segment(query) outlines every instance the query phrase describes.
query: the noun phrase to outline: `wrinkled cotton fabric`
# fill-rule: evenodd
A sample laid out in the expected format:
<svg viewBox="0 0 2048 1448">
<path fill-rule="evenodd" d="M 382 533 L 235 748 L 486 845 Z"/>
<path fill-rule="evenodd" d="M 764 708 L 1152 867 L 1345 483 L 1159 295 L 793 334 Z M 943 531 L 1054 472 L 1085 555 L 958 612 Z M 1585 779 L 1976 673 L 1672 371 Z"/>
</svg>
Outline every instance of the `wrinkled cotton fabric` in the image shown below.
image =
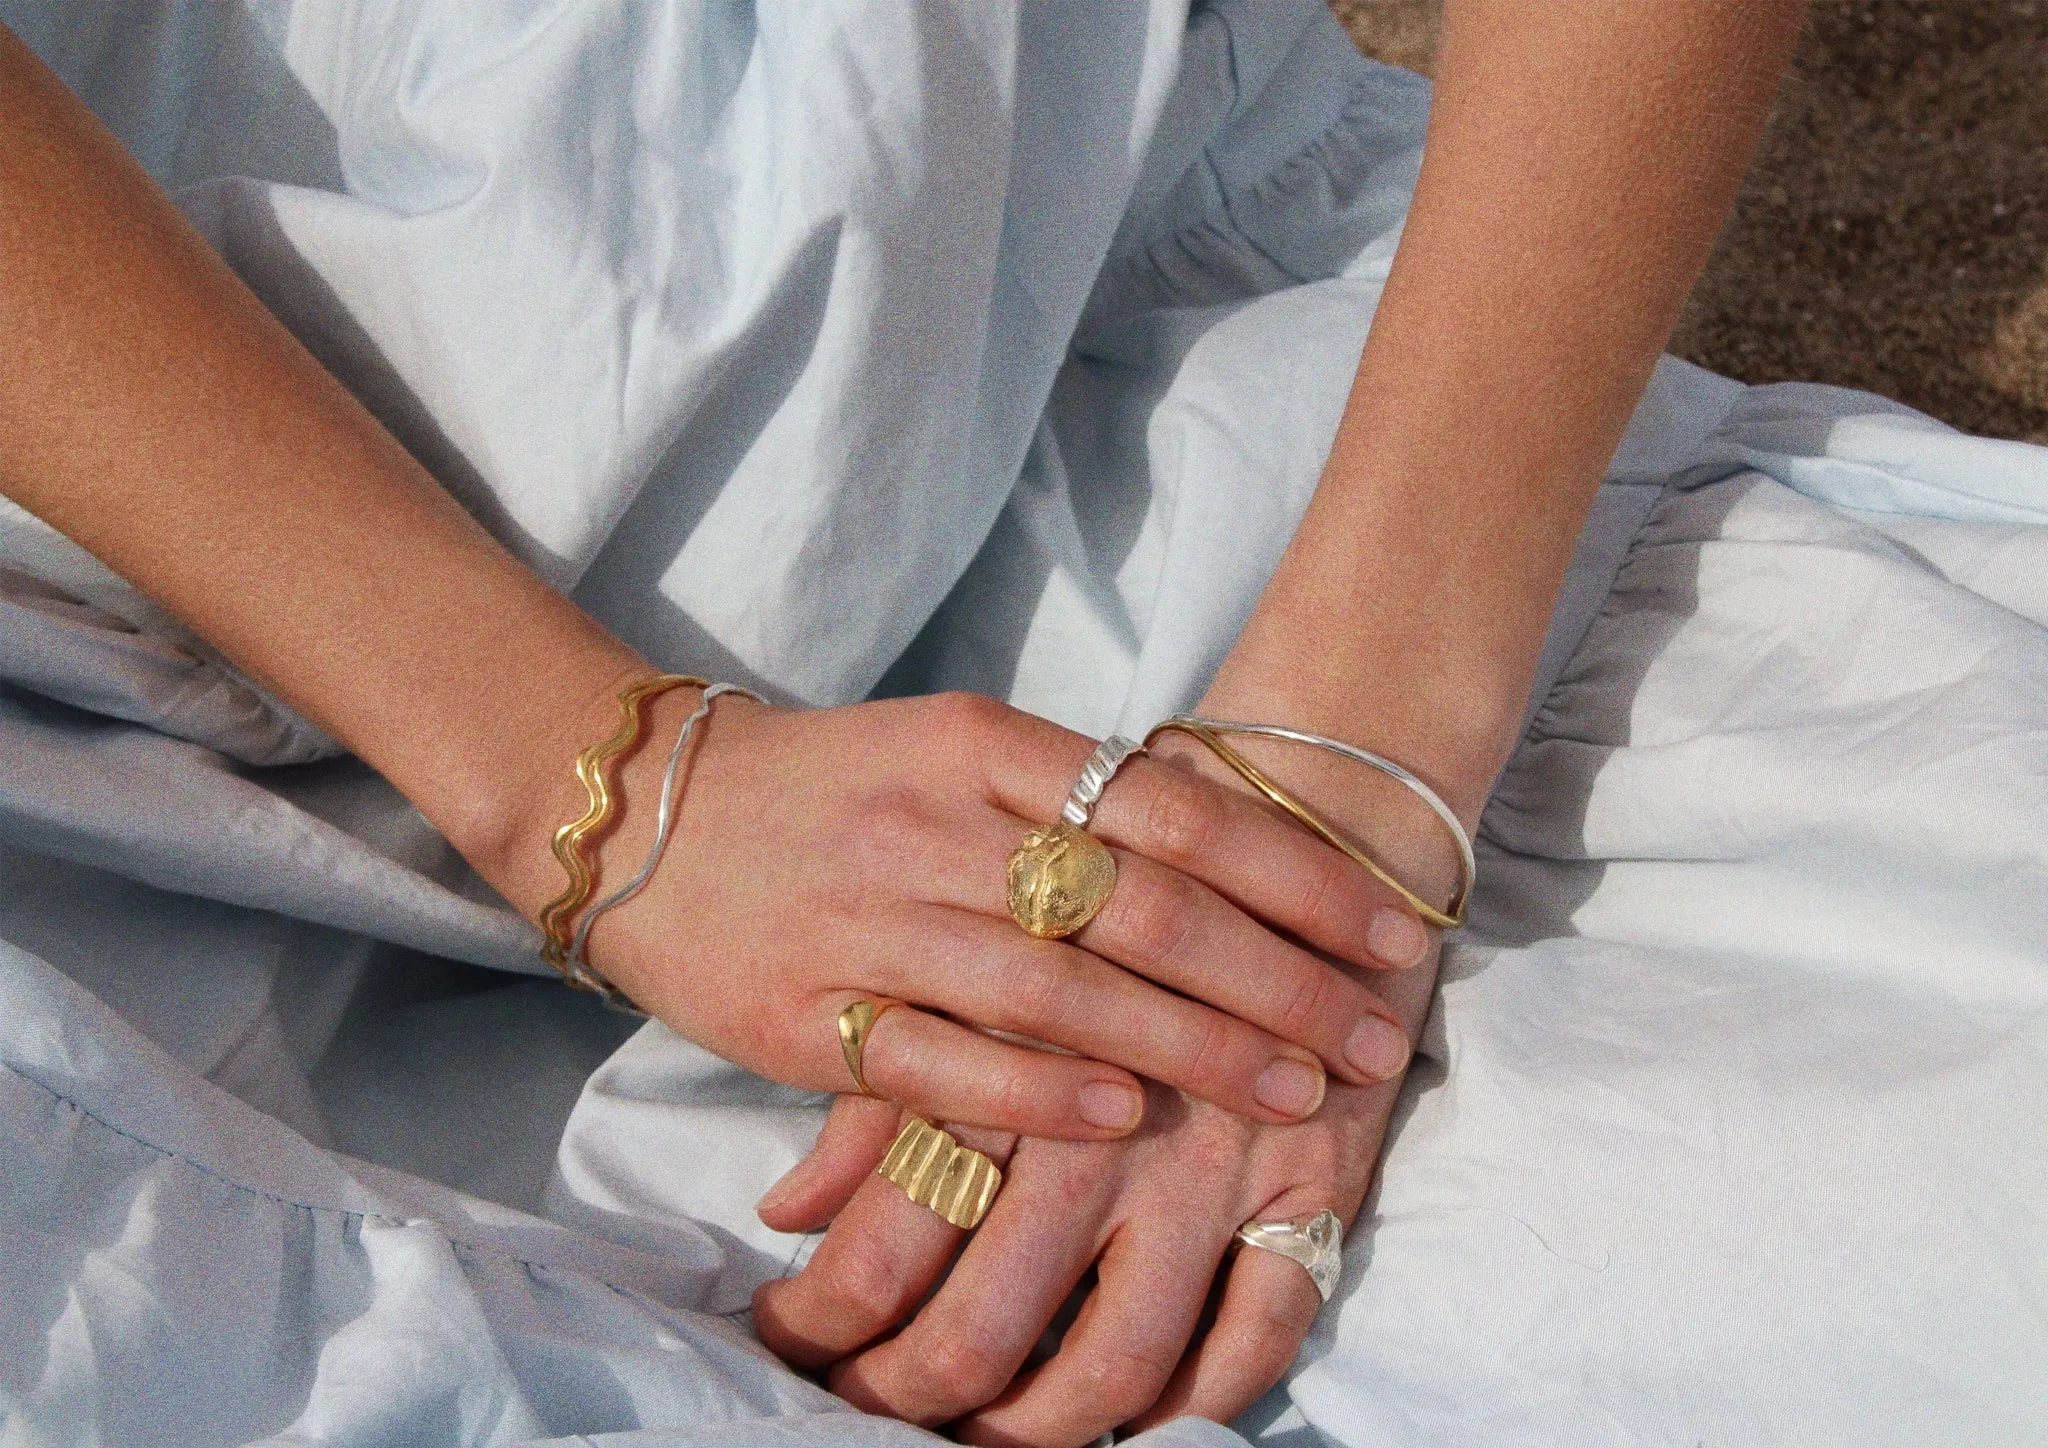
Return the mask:
<svg viewBox="0 0 2048 1448">
<path fill-rule="evenodd" d="M 1399 236 L 1427 123 L 1427 84 L 1360 59 L 1316 1 L 1115 6 L 887 0 L 854 5 L 341 3 L 133 6 L 74 0 L 0 12 L 88 100 L 268 304 L 508 545 L 662 664 L 749 681 L 795 703 L 971 686 L 1099 734 L 1192 704 L 1241 625 L 1312 492 Z M 2048 451 L 1966 437 L 1881 399 L 1824 387 L 1747 388 L 1666 359 L 1594 503 L 1543 652 L 1524 738 L 1485 816 L 1472 928 L 1455 942 L 1376 1192 L 1347 1243 L 1347 1279 L 1287 1382 L 1237 1425 L 1171 1424 L 1147 1444 L 2021 1441 L 2046 1435 L 2048 916 Z M 71 544 L 15 508 L 0 512 L 0 1443 L 899 1443 L 930 1435 L 858 1413 L 766 1358 L 744 1333 L 747 1295 L 813 1245 L 763 1228 L 751 1203 L 813 1140 L 825 1106 L 537 979 L 532 935 L 394 792 Z"/>
</svg>

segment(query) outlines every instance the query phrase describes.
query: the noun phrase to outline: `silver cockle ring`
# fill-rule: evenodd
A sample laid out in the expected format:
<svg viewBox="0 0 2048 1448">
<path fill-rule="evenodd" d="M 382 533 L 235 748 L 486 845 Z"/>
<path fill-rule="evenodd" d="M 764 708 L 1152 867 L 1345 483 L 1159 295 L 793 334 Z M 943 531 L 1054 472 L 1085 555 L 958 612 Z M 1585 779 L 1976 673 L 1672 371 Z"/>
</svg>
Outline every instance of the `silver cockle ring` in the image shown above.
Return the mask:
<svg viewBox="0 0 2048 1448">
<path fill-rule="evenodd" d="M 1145 747 L 1123 736 L 1112 734 L 1099 745 L 1085 765 L 1062 809 L 1062 820 L 1076 828 L 1084 829 L 1089 825 L 1093 810 L 1110 781 L 1128 758 L 1146 752 Z"/>
<path fill-rule="evenodd" d="M 1342 1226 L 1336 1214 L 1327 1208 L 1315 1213 L 1278 1221 L 1248 1221 L 1235 1232 L 1236 1240 L 1247 1246 L 1279 1254 L 1301 1265 L 1310 1275 L 1324 1303 L 1328 1302 L 1338 1286 L 1342 1269 Z"/>
</svg>

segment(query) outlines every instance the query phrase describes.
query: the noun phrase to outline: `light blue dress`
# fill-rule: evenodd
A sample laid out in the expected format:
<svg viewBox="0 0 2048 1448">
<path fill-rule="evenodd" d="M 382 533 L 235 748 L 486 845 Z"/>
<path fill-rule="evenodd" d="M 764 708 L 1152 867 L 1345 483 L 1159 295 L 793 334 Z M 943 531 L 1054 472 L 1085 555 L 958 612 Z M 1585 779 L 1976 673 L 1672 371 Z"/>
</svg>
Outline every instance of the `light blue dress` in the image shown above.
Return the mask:
<svg viewBox="0 0 2048 1448">
<path fill-rule="evenodd" d="M 8 3 L 0 15 L 90 102 L 257 293 L 507 545 L 654 660 L 815 706 L 935 688 L 979 688 L 1099 736 L 1188 705 L 1234 639 L 1314 487 L 1407 209 L 1428 111 L 1424 81 L 1360 59 L 1317 0 L 869 0 L 865 2 L 304 0 Z M 1352 1236 L 1349 1278 L 1290 1382 L 1238 1426 L 1273 1443 L 1800 1441 L 1986 1441 L 2048 1426 L 2040 1223 L 2048 1022 L 2048 839 L 2048 467 L 2041 450 L 1964 438 L 1875 398 L 1817 388 L 1748 389 L 1667 360 L 1594 507 L 1484 840 L 1487 880 L 1407 1096 L 1383 1187 Z M 895 1443 L 927 1435 L 860 1414 L 766 1358 L 744 1331 L 749 1292 L 809 1250 L 754 1220 L 751 1203 L 815 1135 L 822 1108 L 538 978 L 533 935 L 390 789 L 60 535 L 0 505 L 0 1443 Z M 1229 1429 L 1185 1421 L 1147 1443 L 1238 1443 Z M 1969 1211 L 1929 1229 L 1958 1177 Z"/>
</svg>

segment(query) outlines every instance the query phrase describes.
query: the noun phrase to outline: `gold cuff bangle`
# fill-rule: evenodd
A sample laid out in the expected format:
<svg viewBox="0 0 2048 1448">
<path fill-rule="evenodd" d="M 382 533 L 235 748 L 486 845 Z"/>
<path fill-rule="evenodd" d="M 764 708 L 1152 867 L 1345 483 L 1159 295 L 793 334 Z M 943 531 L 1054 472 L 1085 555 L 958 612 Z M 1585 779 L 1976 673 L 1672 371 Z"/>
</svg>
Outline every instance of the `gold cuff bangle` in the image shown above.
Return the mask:
<svg viewBox="0 0 2048 1448">
<path fill-rule="evenodd" d="M 572 917 L 589 900 L 596 879 L 586 855 L 588 839 L 610 823 L 618 802 L 606 770 L 620 754 L 636 745 L 644 729 L 644 704 L 652 698 L 679 687 L 709 687 L 706 680 L 675 674 L 657 674 L 622 689 L 617 697 L 620 723 L 612 736 L 585 749 L 575 760 L 575 773 L 587 792 L 588 804 L 583 815 L 555 831 L 550 847 L 568 877 L 568 888 L 541 909 L 538 919 L 544 938 L 541 957 L 576 984 L 568 969 Z"/>
<path fill-rule="evenodd" d="M 913 1118 L 902 1129 L 878 1169 L 878 1174 L 903 1189 L 913 1202 L 930 1209 L 956 1227 L 970 1230 L 980 1223 L 1000 1190 L 1003 1172 L 983 1153 L 960 1145 L 948 1133 L 919 1118 Z"/>
<path fill-rule="evenodd" d="M 1461 883 L 1447 910 L 1439 909 L 1402 884 L 1372 858 L 1263 773 L 1206 725 L 1189 718 L 1174 718 L 1160 723 L 1145 737 L 1147 747 L 1163 732 L 1181 732 L 1198 740 L 1248 784 L 1329 845 L 1353 860 L 1403 899 L 1425 922 L 1445 930 L 1458 929 L 1463 923 L 1470 880 Z"/>
</svg>

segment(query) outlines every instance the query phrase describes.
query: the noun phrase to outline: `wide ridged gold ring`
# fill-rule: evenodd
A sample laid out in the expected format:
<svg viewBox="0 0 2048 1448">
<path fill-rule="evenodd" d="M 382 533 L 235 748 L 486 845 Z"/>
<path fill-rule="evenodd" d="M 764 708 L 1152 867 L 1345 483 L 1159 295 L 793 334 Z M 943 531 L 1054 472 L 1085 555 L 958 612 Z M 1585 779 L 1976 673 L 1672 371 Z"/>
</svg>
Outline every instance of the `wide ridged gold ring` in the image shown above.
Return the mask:
<svg viewBox="0 0 2048 1448">
<path fill-rule="evenodd" d="M 838 1030 L 844 1058 L 857 1090 L 871 1099 L 882 1099 L 869 1086 L 864 1076 L 863 1063 L 866 1043 L 875 1023 L 889 1008 L 905 1005 L 903 1001 L 893 998 L 863 998 L 846 1007 L 838 1016 Z"/>
<path fill-rule="evenodd" d="M 985 1154 L 959 1144 L 949 1133 L 919 1118 L 912 1118 L 903 1128 L 878 1168 L 878 1174 L 904 1190 L 914 1203 L 929 1208 L 955 1227 L 971 1230 L 982 1221 L 1001 1187 L 1002 1172 Z"/>
</svg>

